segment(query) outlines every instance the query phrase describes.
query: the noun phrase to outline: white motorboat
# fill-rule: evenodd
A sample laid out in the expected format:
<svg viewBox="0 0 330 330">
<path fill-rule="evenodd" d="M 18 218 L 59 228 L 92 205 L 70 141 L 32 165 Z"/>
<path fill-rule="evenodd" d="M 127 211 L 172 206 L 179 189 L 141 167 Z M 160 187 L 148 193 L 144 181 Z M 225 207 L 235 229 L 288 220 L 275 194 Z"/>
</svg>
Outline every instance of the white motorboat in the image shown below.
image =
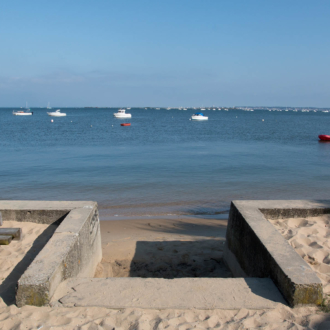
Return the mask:
<svg viewBox="0 0 330 330">
<path fill-rule="evenodd" d="M 119 109 L 117 113 L 114 113 L 114 117 L 119 118 L 131 118 L 131 114 L 124 112 L 127 110 L 123 109 Z"/>
<path fill-rule="evenodd" d="M 13 115 L 20 116 L 34 115 L 32 114 L 34 113 L 29 110 L 31 109 L 27 109 L 24 111 L 17 110 L 15 111 L 14 109 L 13 114 Z"/>
<path fill-rule="evenodd" d="M 196 114 L 192 115 L 191 120 L 208 120 L 208 117 L 206 116 L 202 113 L 194 113 Z"/>
<path fill-rule="evenodd" d="M 46 113 L 50 116 L 59 117 L 66 116 L 66 113 L 62 113 L 61 114 L 60 109 L 59 109 L 54 112 L 48 112 Z"/>
</svg>

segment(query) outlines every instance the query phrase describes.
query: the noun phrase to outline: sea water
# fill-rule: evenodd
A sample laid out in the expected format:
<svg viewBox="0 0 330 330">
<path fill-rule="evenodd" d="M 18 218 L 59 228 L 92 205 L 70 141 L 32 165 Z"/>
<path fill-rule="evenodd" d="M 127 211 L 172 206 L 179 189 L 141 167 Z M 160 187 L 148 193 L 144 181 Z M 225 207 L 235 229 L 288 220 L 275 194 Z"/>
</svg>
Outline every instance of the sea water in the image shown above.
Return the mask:
<svg viewBox="0 0 330 330">
<path fill-rule="evenodd" d="M 98 202 L 100 208 L 110 216 L 172 214 L 215 214 L 229 208 L 232 199 L 330 199 L 330 143 L 318 142 L 318 134 L 330 134 L 330 113 L 257 110 L 253 112 L 240 110 L 220 111 L 204 111 L 210 120 L 201 122 L 188 120 L 196 110 L 131 108 L 132 119 L 114 119 L 113 114 L 118 108 L 105 109 L 67 108 L 62 110 L 68 116 L 59 118 L 47 116 L 47 109 L 32 109 L 34 116 L 12 116 L 12 109 L 4 109 L 0 110 L 0 198 L 8 200 L 92 200 Z M 119 126 L 123 122 L 130 122 L 132 126 L 126 127 Z"/>
</svg>

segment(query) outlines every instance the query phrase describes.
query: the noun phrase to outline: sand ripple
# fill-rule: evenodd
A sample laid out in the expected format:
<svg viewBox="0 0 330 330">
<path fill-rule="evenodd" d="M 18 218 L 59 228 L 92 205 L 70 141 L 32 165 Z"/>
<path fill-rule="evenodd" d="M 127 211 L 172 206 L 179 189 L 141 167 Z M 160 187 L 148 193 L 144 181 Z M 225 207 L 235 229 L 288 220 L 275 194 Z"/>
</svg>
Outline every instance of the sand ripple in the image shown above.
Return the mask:
<svg viewBox="0 0 330 330">
<path fill-rule="evenodd" d="M 330 295 L 330 215 L 326 214 L 318 217 L 285 219 L 279 220 L 269 220 L 288 241 L 290 244 L 296 251 L 313 269 L 321 280 L 323 284 L 325 294 Z"/>
<path fill-rule="evenodd" d="M 0 310 L 0 321 L 2 330 L 17 329 L 40 329 L 47 330 L 52 329 L 75 330 L 123 330 L 132 329 L 148 330 L 156 329 L 160 330 L 181 329 L 230 329 L 234 330 L 249 329 L 329 329 L 330 321 L 329 315 L 322 313 L 316 308 L 309 307 L 292 309 L 285 306 L 280 306 L 273 310 L 249 310 L 245 309 L 237 310 L 158 310 L 127 309 L 115 310 L 94 307 L 86 308 L 56 308 L 44 307 L 40 308 L 28 306 L 19 309 L 14 306 L 1 305 Z"/>
</svg>

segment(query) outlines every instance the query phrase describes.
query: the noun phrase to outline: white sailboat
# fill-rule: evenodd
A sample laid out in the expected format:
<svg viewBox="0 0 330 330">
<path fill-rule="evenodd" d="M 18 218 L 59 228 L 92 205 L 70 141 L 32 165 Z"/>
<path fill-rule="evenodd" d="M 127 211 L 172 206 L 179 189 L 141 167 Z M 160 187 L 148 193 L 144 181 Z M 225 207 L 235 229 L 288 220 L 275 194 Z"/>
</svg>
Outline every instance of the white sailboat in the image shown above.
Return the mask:
<svg viewBox="0 0 330 330">
<path fill-rule="evenodd" d="M 27 101 L 26 104 L 25 110 L 26 109 L 25 111 L 21 110 L 13 110 L 13 115 L 20 116 L 34 115 L 33 114 L 33 112 L 31 112 L 27 105 Z"/>
</svg>

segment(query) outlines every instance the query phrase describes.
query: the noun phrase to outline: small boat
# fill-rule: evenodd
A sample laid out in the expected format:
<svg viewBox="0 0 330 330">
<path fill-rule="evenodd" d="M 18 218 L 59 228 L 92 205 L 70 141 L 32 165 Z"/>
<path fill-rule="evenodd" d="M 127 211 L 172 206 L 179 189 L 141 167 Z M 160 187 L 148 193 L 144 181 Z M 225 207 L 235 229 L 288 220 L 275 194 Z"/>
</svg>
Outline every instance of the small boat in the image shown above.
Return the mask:
<svg viewBox="0 0 330 330">
<path fill-rule="evenodd" d="M 13 114 L 13 115 L 20 116 L 34 115 L 32 114 L 34 113 L 29 110 L 31 109 L 28 109 L 24 111 L 18 111 L 20 110 L 15 111 L 14 109 Z"/>
<path fill-rule="evenodd" d="M 60 109 L 59 109 L 54 112 L 47 112 L 48 115 L 51 116 L 59 117 L 66 116 L 66 113 L 62 113 L 61 114 Z"/>
<path fill-rule="evenodd" d="M 13 110 L 13 115 L 20 116 L 22 116 L 33 115 L 33 111 L 32 113 L 28 107 L 28 103 L 26 101 L 26 104 L 25 111 L 19 110 Z"/>
<path fill-rule="evenodd" d="M 205 117 L 203 113 L 194 113 L 196 114 L 192 115 L 191 119 L 194 120 L 208 120 L 208 118 L 206 115 Z"/>
<path fill-rule="evenodd" d="M 114 113 L 114 117 L 119 118 L 131 118 L 131 114 L 127 113 L 125 113 L 125 109 L 119 109 L 117 113 Z"/>
<path fill-rule="evenodd" d="M 320 135 L 318 136 L 321 141 L 330 141 L 330 135 Z"/>
<path fill-rule="evenodd" d="M 122 123 L 119 125 L 124 126 L 131 126 L 131 123 Z"/>
</svg>

